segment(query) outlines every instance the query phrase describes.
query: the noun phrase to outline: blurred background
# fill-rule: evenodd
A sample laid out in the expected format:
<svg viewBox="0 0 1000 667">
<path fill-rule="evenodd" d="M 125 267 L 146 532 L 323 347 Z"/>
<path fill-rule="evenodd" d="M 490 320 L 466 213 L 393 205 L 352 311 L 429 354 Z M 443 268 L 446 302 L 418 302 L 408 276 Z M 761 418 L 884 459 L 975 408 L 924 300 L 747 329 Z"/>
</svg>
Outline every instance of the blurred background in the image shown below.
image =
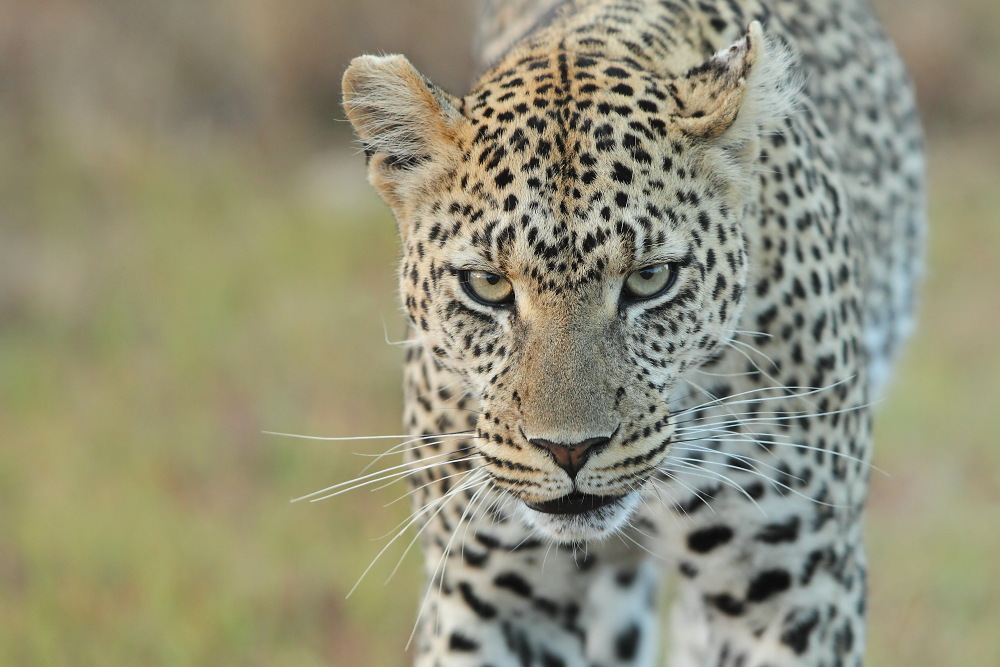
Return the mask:
<svg viewBox="0 0 1000 667">
<path fill-rule="evenodd" d="M 388 341 L 403 334 L 394 285 L 395 237 L 391 216 L 364 183 L 364 169 L 339 105 L 339 77 L 352 55 L 404 51 L 425 74 L 457 93 L 468 87 L 472 4 L 461 0 L 171 0 L 6 0 L 0 7 L 0 664 L 21 665 L 401 665 L 418 598 L 419 558 L 411 554 L 388 585 L 383 583 L 402 552 L 392 549 L 349 599 L 344 597 L 406 512 L 405 502 L 383 507 L 406 490 L 400 486 L 309 505 L 287 500 L 349 478 L 368 461 L 350 452 L 376 453 L 393 444 L 307 441 L 264 435 L 274 430 L 328 436 L 391 434 L 399 432 L 401 355 Z M 931 245 L 920 325 L 890 397 L 879 409 L 876 464 L 890 476 L 874 475 L 868 526 L 871 570 L 871 666 L 1000 665 L 1000 436 L 994 422 L 1000 398 L 1000 6 L 975 0 L 879 0 L 876 4 L 916 78 L 930 145 Z"/>
</svg>

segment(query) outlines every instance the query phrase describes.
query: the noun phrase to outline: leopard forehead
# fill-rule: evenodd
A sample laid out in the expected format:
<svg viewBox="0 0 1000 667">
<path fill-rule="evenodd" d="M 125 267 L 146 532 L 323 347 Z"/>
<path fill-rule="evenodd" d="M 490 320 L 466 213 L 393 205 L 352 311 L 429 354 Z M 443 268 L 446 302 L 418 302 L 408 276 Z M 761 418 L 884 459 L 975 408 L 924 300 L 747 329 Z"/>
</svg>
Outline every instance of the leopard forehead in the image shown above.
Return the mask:
<svg viewBox="0 0 1000 667">
<path fill-rule="evenodd" d="M 684 135 L 669 131 L 664 116 L 679 103 L 671 97 L 672 82 L 627 62 L 561 53 L 522 57 L 514 66 L 487 77 L 462 102 L 463 120 L 453 140 L 461 155 L 451 170 L 427 189 L 430 194 L 410 216 L 415 243 L 410 248 L 422 260 L 435 260 L 435 248 L 451 253 L 461 261 L 479 257 L 489 266 L 530 282 L 535 290 L 571 290 L 606 275 L 622 275 L 640 265 L 693 256 L 704 264 L 727 261 L 734 271 L 738 268 L 740 230 L 735 210 L 740 204 L 724 179 L 720 178 L 710 156 Z"/>
</svg>

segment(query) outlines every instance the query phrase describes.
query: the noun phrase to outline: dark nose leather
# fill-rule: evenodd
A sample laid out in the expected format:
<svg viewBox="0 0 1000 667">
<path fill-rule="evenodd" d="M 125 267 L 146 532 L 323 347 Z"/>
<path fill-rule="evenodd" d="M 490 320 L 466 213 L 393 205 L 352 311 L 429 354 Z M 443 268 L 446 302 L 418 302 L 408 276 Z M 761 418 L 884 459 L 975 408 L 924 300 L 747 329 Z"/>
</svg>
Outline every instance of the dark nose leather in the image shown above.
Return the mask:
<svg viewBox="0 0 1000 667">
<path fill-rule="evenodd" d="M 572 481 L 577 474 L 583 467 L 590 455 L 597 451 L 610 442 L 610 437 L 596 437 L 570 444 L 558 443 L 542 438 L 529 439 L 530 443 L 551 453 L 557 464 L 566 471 Z"/>
</svg>

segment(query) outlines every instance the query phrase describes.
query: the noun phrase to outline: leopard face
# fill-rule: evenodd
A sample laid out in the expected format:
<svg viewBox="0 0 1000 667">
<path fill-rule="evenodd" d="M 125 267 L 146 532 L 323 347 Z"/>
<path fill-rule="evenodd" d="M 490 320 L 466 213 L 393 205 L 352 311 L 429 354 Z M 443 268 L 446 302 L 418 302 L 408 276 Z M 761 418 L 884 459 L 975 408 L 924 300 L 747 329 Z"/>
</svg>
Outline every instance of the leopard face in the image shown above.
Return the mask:
<svg viewBox="0 0 1000 667">
<path fill-rule="evenodd" d="M 646 482 L 656 474 L 672 443 L 674 425 L 668 398 L 687 372 L 705 362 L 729 341 L 743 307 L 748 269 L 742 222 L 747 215 L 756 139 L 754 115 L 767 95 L 768 52 L 757 27 L 735 46 L 681 76 L 651 71 L 634 62 L 582 52 L 522 51 L 495 67 L 466 98 L 453 98 L 422 77 L 401 56 L 357 59 L 345 76 L 346 108 L 369 154 L 370 179 L 395 212 L 403 244 L 400 287 L 409 321 L 435 362 L 460 378 L 480 408 L 474 444 L 495 487 L 515 498 L 523 520 L 553 538 L 569 541 L 608 535 L 626 523 Z"/>
</svg>

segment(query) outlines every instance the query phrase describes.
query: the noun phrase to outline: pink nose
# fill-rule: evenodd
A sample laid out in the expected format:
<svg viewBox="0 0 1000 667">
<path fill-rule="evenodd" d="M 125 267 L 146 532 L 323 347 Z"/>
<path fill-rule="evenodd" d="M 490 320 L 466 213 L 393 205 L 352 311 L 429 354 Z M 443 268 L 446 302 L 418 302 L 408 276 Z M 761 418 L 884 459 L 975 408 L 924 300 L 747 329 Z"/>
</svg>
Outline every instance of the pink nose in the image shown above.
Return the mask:
<svg viewBox="0 0 1000 667">
<path fill-rule="evenodd" d="M 566 471 L 572 481 L 585 464 L 589 456 L 610 442 L 610 437 L 596 437 L 570 444 L 557 443 L 541 438 L 536 438 L 528 440 L 532 445 L 546 450 L 551 453 L 557 464 Z"/>
</svg>

